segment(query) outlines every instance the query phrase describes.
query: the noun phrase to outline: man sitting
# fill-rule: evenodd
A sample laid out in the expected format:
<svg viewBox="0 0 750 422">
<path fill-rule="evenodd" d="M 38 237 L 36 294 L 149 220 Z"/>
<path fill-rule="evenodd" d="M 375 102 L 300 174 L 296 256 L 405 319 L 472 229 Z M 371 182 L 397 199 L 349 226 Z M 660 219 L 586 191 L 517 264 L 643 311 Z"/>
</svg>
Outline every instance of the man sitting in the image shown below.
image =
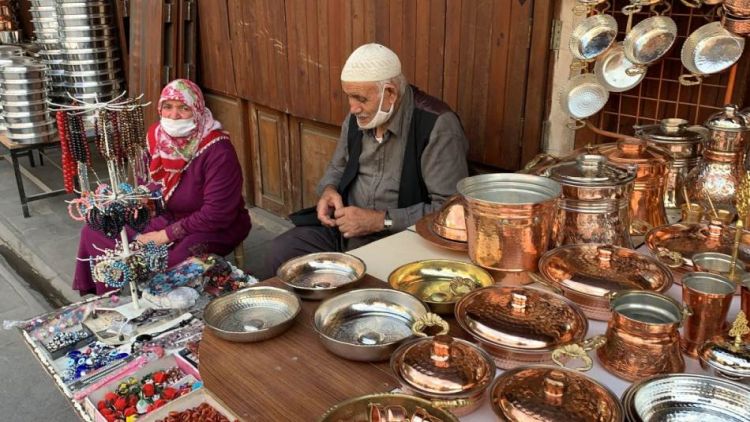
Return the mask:
<svg viewBox="0 0 750 422">
<path fill-rule="evenodd" d="M 401 64 L 397 55 L 386 47 L 374 43 L 360 46 L 348 58 L 341 72 L 342 88 L 348 99 L 350 112 L 342 124 L 341 135 L 332 158 L 318 187 L 319 200 L 316 207 L 300 211 L 290 216 L 296 227 L 274 238 L 268 257 L 269 268 L 274 273 L 282 263 L 291 258 L 313 252 L 350 250 L 411 226 L 425 214 L 438 210 L 447 198 L 456 192 L 456 183 L 468 175 L 466 156 L 468 143 L 457 115 L 444 103 L 409 85 L 401 72 Z"/>
</svg>

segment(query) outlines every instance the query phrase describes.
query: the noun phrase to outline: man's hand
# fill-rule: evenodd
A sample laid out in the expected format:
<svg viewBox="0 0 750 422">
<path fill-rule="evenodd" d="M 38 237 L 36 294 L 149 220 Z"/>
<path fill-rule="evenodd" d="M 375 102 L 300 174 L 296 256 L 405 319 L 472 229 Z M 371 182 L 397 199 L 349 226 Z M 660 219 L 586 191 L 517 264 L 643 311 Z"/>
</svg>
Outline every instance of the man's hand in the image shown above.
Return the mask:
<svg viewBox="0 0 750 422">
<path fill-rule="evenodd" d="M 335 223 L 338 227 L 344 238 L 349 238 L 363 236 L 368 234 L 382 231 L 384 227 L 385 211 L 381 211 L 350 206 L 336 210 L 334 214 L 335 218 Z"/>
<path fill-rule="evenodd" d="M 145 244 L 151 241 L 155 242 L 158 245 L 169 243 L 169 239 L 167 235 L 165 230 L 160 230 L 158 231 L 145 233 L 140 235 L 136 237 L 136 241 L 141 242 L 139 243 Z"/>
<path fill-rule="evenodd" d="M 341 195 L 337 192 L 334 186 L 329 185 L 324 190 L 316 206 L 317 213 L 317 217 L 322 224 L 327 227 L 334 227 L 337 225 L 335 220 L 330 216 L 338 210 L 345 208 L 344 207 Z"/>
</svg>

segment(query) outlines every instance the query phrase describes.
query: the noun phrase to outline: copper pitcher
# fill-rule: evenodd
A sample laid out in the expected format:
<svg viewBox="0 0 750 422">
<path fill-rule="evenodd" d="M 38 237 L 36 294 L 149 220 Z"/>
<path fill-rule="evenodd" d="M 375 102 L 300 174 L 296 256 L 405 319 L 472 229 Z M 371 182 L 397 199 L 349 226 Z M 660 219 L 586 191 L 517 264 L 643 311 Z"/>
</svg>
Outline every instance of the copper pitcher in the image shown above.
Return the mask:
<svg viewBox="0 0 750 422">
<path fill-rule="evenodd" d="M 522 174 L 509 174 L 486 174 L 464 178 L 457 184 L 457 189 L 464 199 L 468 251 L 470 259 L 476 264 L 488 269 L 511 272 L 536 271 L 538 258 L 548 250 L 558 202 L 561 194 L 561 187 L 559 183 L 544 177 Z"/>
<path fill-rule="evenodd" d="M 632 248 L 633 244 L 629 234 L 630 224 L 629 202 L 633 189 L 635 174 L 634 168 L 626 169 L 610 164 L 605 156 L 590 154 L 582 154 L 572 160 L 562 162 L 547 169 L 544 174 L 563 185 L 563 193 L 553 233 L 554 246 L 579 243 L 601 243 Z"/>
<path fill-rule="evenodd" d="M 679 327 L 689 311 L 673 299 L 667 296 L 652 292 L 633 290 L 610 293 L 610 305 L 612 316 L 607 327 L 605 345 L 596 351 L 602 365 L 615 375 L 629 381 L 635 381 L 659 374 L 682 372 L 686 366 L 681 353 Z"/>
</svg>

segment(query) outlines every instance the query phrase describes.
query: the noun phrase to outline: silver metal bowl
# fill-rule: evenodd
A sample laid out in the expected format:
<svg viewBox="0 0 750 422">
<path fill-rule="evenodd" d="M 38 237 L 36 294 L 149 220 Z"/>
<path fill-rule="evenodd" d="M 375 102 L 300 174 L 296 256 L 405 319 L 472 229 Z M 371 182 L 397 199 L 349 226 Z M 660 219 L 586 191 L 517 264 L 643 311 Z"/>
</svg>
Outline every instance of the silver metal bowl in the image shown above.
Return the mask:
<svg viewBox="0 0 750 422">
<path fill-rule="evenodd" d="M 64 59 L 68 61 L 102 60 L 111 60 L 119 58 L 119 54 L 118 49 L 100 48 L 84 48 L 82 49 L 68 49 L 62 50 Z"/>
<path fill-rule="evenodd" d="M 48 109 L 46 101 L 39 100 L 37 101 L 29 101 L 7 102 L 2 102 L 2 108 L 6 113 L 27 112 L 32 112 L 45 111 Z M 0 98 L 2 98 L 1 94 Z"/>
<path fill-rule="evenodd" d="M 60 44 L 63 49 L 73 50 L 86 49 L 107 49 L 109 50 L 117 48 L 119 44 L 115 38 L 111 37 L 102 37 L 98 38 L 84 37 L 79 37 L 75 38 L 66 38 L 60 41 Z"/>
<path fill-rule="evenodd" d="M 35 90 L 18 90 L 10 91 L 6 89 L 0 93 L 0 100 L 7 102 L 20 102 L 27 101 L 31 102 L 38 101 L 42 101 L 46 100 L 47 96 L 47 92 L 45 89 Z"/>
<path fill-rule="evenodd" d="M 310 254 L 288 260 L 277 271 L 277 276 L 287 285 L 292 288 L 293 292 L 303 299 L 318 300 L 324 299 L 347 290 L 354 286 L 366 274 L 366 264 L 360 259 L 350 254 L 335 252 L 323 252 Z"/>
<path fill-rule="evenodd" d="M 389 359 L 393 351 L 405 340 L 413 336 L 411 327 L 418 318 L 430 311 L 426 305 L 410 294 L 390 289 L 375 289 L 356 290 L 339 295 L 322 302 L 316 311 L 313 322 L 323 344 L 330 352 L 347 359 L 358 361 L 380 361 Z"/>
<path fill-rule="evenodd" d="M 207 305 L 204 311 L 204 322 L 218 337 L 231 341 L 240 342 L 253 342 L 266 340 L 275 337 L 287 330 L 301 310 L 300 300 L 294 295 L 286 290 L 273 287 L 261 286 L 247 288 L 213 300 Z"/>
<path fill-rule="evenodd" d="M 105 25 L 111 23 L 111 20 L 108 16 L 104 15 L 95 14 L 95 15 L 86 14 L 82 15 L 74 15 L 66 14 L 58 17 L 64 26 L 76 27 L 81 26 L 92 26 Z"/>
<path fill-rule="evenodd" d="M 7 137 L 14 142 L 20 144 L 31 144 L 46 143 L 54 141 L 57 139 L 57 131 L 42 132 L 29 134 L 16 134 L 8 130 Z"/>
<path fill-rule="evenodd" d="M 4 92 L 2 93 L 8 92 L 12 94 L 17 93 L 21 91 L 31 91 L 46 90 L 48 81 L 45 79 L 28 80 L 22 79 L 4 80 L 0 79 L 0 86 Z"/>
<path fill-rule="evenodd" d="M 61 66 L 64 70 L 69 72 L 88 71 L 115 71 L 120 69 L 119 59 L 114 59 L 110 60 L 107 59 L 103 60 L 70 61 L 61 61 Z"/>
<path fill-rule="evenodd" d="M 737 383 L 708 376 L 687 374 L 671 374 L 656 376 L 633 384 L 624 392 L 622 400 L 628 421 L 637 422 L 680 421 L 723 422 L 746 422 L 750 420 L 750 387 Z"/>
</svg>

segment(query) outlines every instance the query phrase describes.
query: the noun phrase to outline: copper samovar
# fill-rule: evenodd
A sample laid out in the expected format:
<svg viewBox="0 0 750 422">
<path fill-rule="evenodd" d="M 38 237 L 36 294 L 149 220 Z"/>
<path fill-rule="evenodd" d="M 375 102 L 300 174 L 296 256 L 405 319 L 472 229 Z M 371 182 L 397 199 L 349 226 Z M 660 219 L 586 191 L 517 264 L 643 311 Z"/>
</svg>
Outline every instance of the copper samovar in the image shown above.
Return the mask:
<svg viewBox="0 0 750 422">
<path fill-rule="evenodd" d="M 689 173 L 686 182 L 687 191 L 692 201 L 699 201 L 707 209 L 725 210 L 733 214 L 736 212 L 735 203 L 735 193 L 743 172 L 743 161 L 745 153 L 746 138 L 750 127 L 747 116 L 739 112 L 736 105 L 727 105 L 722 112 L 716 114 L 709 118 L 705 125 L 709 130 L 709 137 L 704 141 L 703 161 Z"/>
<path fill-rule="evenodd" d="M 675 118 L 662 119 L 659 124 L 640 126 L 636 126 L 636 135 L 646 140 L 648 144 L 662 148 L 668 152 L 672 159 L 667 171 L 664 195 L 664 207 L 669 208 L 679 208 L 684 201 L 683 188 L 686 179 L 690 171 L 700 163 L 703 142 L 706 130 L 702 126 L 688 127 L 688 121 L 683 119 Z"/>
</svg>

